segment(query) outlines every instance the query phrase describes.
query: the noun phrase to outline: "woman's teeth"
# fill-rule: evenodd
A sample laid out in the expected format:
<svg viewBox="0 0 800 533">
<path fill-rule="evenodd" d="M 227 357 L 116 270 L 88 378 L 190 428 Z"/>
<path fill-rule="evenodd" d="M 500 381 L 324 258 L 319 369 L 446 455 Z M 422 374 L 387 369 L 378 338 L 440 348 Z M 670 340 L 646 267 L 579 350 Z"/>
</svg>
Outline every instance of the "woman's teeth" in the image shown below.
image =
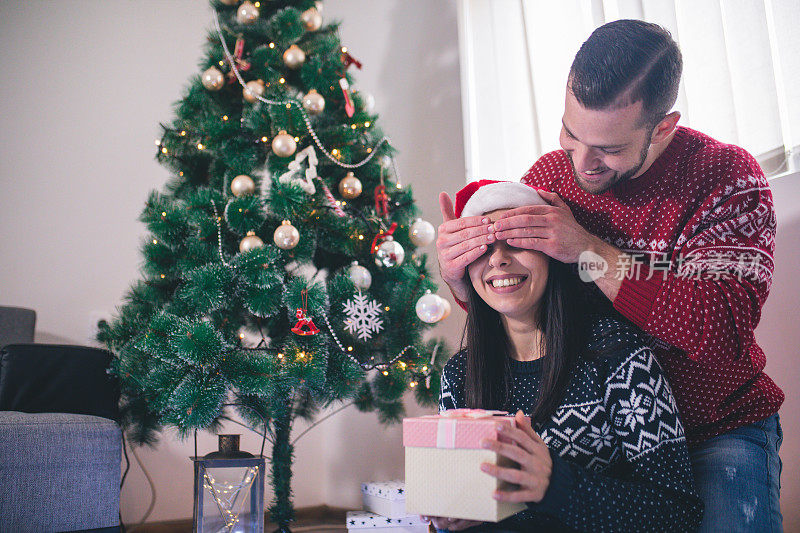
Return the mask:
<svg viewBox="0 0 800 533">
<path fill-rule="evenodd" d="M 501 287 L 513 286 L 518 284 L 522 282 L 524 278 L 522 277 L 517 277 L 513 278 L 497 279 L 489 281 L 494 288 Z"/>
</svg>

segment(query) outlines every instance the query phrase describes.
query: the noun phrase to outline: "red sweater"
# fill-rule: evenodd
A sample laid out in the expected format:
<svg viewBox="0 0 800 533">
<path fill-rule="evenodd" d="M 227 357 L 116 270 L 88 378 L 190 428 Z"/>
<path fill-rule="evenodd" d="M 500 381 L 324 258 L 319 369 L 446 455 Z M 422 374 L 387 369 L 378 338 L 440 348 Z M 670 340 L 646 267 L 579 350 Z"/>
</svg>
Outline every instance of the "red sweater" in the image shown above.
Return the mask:
<svg viewBox="0 0 800 533">
<path fill-rule="evenodd" d="M 671 382 L 690 444 L 696 444 L 726 431 L 764 418 L 777 412 L 785 397 L 780 388 L 763 372 L 766 356 L 753 337 L 772 282 L 774 241 L 776 226 L 772 195 L 765 176 L 754 158 L 740 147 L 724 144 L 691 129 L 680 127 L 666 150 L 643 175 L 594 196 L 577 187 L 565 152 L 556 150 L 541 157 L 521 180 L 525 184 L 555 192 L 569 205 L 577 221 L 593 234 L 628 253 L 639 256 L 645 261 L 637 276 L 624 279 L 612 306 L 652 337 L 657 356 Z"/>
</svg>

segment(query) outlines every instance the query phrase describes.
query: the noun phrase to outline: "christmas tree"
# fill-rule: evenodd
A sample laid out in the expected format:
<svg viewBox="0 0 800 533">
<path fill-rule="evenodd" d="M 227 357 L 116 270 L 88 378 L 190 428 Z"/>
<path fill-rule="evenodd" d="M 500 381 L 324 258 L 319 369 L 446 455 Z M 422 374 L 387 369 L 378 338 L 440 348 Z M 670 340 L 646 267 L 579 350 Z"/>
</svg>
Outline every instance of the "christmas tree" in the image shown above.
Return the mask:
<svg viewBox="0 0 800 533">
<path fill-rule="evenodd" d="M 150 232 L 143 245 L 143 278 L 133 284 L 112 321 L 101 322 L 98 339 L 114 353 L 113 371 L 121 381 L 123 422 L 133 442 L 153 444 L 163 426 L 176 427 L 184 437 L 200 429 L 217 430 L 233 409 L 253 430 L 265 433 L 271 444 L 272 520 L 286 529 L 293 516 L 290 485 L 293 454 L 291 433 L 296 418 L 313 419 L 320 410 L 337 402 L 353 402 L 360 410 L 377 412 L 381 421 L 392 422 L 403 417 L 402 395 L 411 388 L 418 402 L 432 407 L 437 401 L 441 365 L 448 352 L 439 340 L 424 341 L 423 332 L 450 311 L 445 301 L 437 296 L 420 247 L 431 243 L 435 229 L 417 217 L 411 189 L 399 181 L 390 140 L 381 133 L 368 95 L 352 90 L 351 67 L 362 67 L 340 42 L 337 23 L 323 24 L 321 3 L 310 0 L 266 1 L 212 0 L 214 22 L 200 68 L 176 106 L 176 116 L 157 142 L 157 158 L 172 174 L 163 191 L 151 193 L 140 218 Z"/>
</svg>

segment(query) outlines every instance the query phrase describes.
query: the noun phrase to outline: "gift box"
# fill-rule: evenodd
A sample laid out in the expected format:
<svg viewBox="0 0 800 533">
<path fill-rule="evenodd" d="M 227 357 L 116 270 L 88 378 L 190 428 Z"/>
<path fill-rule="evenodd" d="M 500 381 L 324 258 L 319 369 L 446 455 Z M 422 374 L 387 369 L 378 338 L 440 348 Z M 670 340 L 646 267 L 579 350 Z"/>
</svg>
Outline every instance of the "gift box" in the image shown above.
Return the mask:
<svg viewBox="0 0 800 533">
<path fill-rule="evenodd" d="M 499 502 L 493 498 L 494 491 L 513 489 L 513 485 L 491 476 L 479 469 L 483 462 L 512 467 L 512 461 L 492 451 L 480 448 L 483 439 L 498 439 L 497 424 L 514 424 L 513 416 L 500 416 L 500 412 L 492 411 L 458 409 L 446 411 L 439 415 L 403 419 L 403 443 L 405 447 L 405 466 L 406 512 L 424 515 L 496 522 L 524 510 L 526 506 L 521 503 Z"/>
<path fill-rule="evenodd" d="M 405 485 L 403 481 L 398 480 L 383 482 L 369 482 L 361 484 L 361 488 L 363 505 L 363 509 L 390 518 L 402 518 L 408 516 L 405 507 Z"/>
<path fill-rule="evenodd" d="M 356 531 L 365 533 L 368 531 L 371 533 L 426 533 L 429 531 L 427 523 L 423 522 L 420 517 L 415 515 L 398 518 L 391 518 L 365 511 L 348 511 L 346 521 L 348 532 L 352 532 Z"/>
</svg>

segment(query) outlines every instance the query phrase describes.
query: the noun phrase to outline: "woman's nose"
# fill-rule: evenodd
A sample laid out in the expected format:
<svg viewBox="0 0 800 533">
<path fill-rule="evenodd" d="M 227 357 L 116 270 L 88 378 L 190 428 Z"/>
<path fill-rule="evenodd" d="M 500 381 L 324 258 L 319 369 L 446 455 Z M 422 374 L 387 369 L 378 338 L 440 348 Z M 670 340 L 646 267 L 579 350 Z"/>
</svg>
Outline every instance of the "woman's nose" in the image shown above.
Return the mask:
<svg viewBox="0 0 800 533">
<path fill-rule="evenodd" d="M 506 241 L 501 240 L 494 243 L 491 253 L 490 253 L 488 262 L 491 267 L 496 268 L 508 265 L 510 261 L 509 247 Z"/>
</svg>

